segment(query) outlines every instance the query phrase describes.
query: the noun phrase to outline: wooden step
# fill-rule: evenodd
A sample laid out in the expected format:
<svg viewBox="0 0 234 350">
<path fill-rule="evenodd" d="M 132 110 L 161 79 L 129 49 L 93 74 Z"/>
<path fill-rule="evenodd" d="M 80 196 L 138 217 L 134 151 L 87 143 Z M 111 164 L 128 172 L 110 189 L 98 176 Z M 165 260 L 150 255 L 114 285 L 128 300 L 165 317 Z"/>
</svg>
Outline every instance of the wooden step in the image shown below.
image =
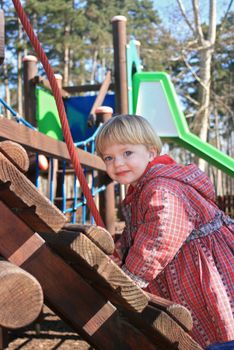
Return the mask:
<svg viewBox="0 0 234 350">
<path fill-rule="evenodd" d="M 45 230 L 53 231 L 57 232 L 60 228 L 64 226 L 66 219 L 62 212 L 49 201 L 46 197 L 39 193 L 37 189 L 26 176 L 13 165 L 10 160 L 6 158 L 2 152 L 0 152 L 0 196 L 1 200 L 29 225 L 33 230 L 39 232 Z"/>
</svg>

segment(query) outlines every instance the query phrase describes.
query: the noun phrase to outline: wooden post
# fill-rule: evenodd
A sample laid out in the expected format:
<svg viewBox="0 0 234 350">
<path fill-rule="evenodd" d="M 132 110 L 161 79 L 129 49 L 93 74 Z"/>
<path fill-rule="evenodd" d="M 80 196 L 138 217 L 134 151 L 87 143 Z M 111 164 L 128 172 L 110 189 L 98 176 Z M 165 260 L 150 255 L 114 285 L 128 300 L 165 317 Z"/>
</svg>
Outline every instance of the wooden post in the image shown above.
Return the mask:
<svg viewBox="0 0 234 350">
<path fill-rule="evenodd" d="M 32 80 L 37 74 L 38 73 L 37 68 L 37 58 L 34 56 L 30 55 L 23 57 L 23 61 L 24 67 L 23 65 L 24 85 L 24 114 L 25 118 L 28 122 L 34 126 L 36 126 L 36 103 L 35 90 L 35 86 Z"/>
<path fill-rule="evenodd" d="M 0 9 L 0 66 L 3 63 L 5 55 L 5 37 L 5 27 L 4 14 L 3 10 Z"/>
<path fill-rule="evenodd" d="M 126 25 L 127 19 L 123 16 L 116 16 L 112 18 L 113 37 L 114 57 L 114 71 L 115 83 L 116 113 L 123 114 L 128 113 L 128 105 L 127 82 L 127 75 L 126 52 Z"/>
<path fill-rule="evenodd" d="M 5 350 L 3 349 L 7 348 L 8 344 L 8 330 L 6 328 L 0 327 L 0 350 Z"/>
<path fill-rule="evenodd" d="M 47 189 L 47 197 L 49 198 L 54 202 L 55 197 L 57 196 L 58 182 L 57 176 L 58 174 L 58 170 L 59 166 L 58 159 L 52 158 L 49 166 L 48 174 Z M 58 87 L 60 90 L 61 93 L 63 79 L 62 75 L 58 74 L 54 74 Z M 53 198 L 50 198 L 50 184 L 51 180 L 53 182 L 52 197 Z M 61 184 L 59 191 L 61 191 Z"/>
<path fill-rule="evenodd" d="M 106 189 L 105 191 L 100 193 L 99 196 L 99 203 L 102 203 L 99 207 L 100 213 L 103 219 L 107 229 L 111 234 L 113 237 L 115 234 L 115 196 L 114 183 L 113 181 L 106 185 Z M 104 106 L 100 107 L 95 110 L 96 118 L 96 122 L 97 124 L 104 123 L 110 119 L 112 117 L 113 111 L 111 107 L 107 107 Z M 104 180 L 104 174 L 99 172 L 98 179 L 99 184 L 103 184 Z"/>
<path fill-rule="evenodd" d="M 18 267 L 6 261 L 1 260 L 0 263 L 0 291 L 1 289 L 0 298 L 0 326 L 6 328 L 15 329 L 23 327 L 33 322 L 41 312 L 43 304 L 43 294 L 42 289 L 38 281 L 30 274 Z"/>
</svg>

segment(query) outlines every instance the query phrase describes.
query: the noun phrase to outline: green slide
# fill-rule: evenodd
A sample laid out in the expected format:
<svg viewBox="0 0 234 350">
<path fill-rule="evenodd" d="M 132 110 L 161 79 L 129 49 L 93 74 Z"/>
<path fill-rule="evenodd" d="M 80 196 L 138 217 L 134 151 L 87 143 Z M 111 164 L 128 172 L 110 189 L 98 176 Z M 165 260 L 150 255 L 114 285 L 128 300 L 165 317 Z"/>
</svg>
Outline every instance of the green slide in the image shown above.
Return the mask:
<svg viewBox="0 0 234 350">
<path fill-rule="evenodd" d="M 206 142 L 204 142 L 197 136 L 190 132 L 184 115 L 181 109 L 179 100 L 170 78 L 166 73 L 160 72 L 138 72 L 133 75 L 133 112 L 146 118 L 151 124 L 160 137 L 164 140 L 173 140 L 186 149 L 187 149 L 223 171 L 234 178 L 234 159 L 219 150 Z"/>
</svg>

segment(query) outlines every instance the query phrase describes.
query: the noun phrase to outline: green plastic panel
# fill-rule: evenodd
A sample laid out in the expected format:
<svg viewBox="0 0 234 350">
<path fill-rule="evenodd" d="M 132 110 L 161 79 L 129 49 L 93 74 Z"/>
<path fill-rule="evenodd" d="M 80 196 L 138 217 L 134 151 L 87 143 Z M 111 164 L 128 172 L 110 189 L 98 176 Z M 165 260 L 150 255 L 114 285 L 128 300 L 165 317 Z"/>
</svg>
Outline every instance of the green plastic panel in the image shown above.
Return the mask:
<svg viewBox="0 0 234 350">
<path fill-rule="evenodd" d="M 133 74 L 136 72 L 140 72 L 141 70 L 141 64 L 137 49 L 135 42 L 135 40 L 131 40 L 127 46 L 126 49 L 127 70 L 127 74 L 128 94 L 128 110 L 129 114 L 133 114 L 133 87 L 132 89 Z"/>
<path fill-rule="evenodd" d="M 53 96 L 48 92 L 37 86 L 36 91 L 36 96 L 37 102 L 36 111 L 36 115 L 38 130 L 46 135 L 58 140 L 63 140 L 63 135 L 60 120 L 58 113 L 56 104 Z"/>
<path fill-rule="evenodd" d="M 213 146 L 203 141 L 197 136 L 189 131 L 186 119 L 181 109 L 178 97 L 169 76 L 165 73 L 161 72 L 139 72 L 134 74 L 133 79 L 133 112 L 141 115 L 150 121 L 152 125 L 158 133 L 161 138 L 173 140 L 192 152 L 223 171 L 234 178 L 234 159 L 230 157 Z M 164 93 L 164 97 L 160 96 L 157 102 L 157 97 L 154 93 L 154 84 L 156 83 L 155 87 L 160 88 Z M 163 98 L 167 102 L 167 106 L 160 110 L 160 105 L 163 104 Z M 160 132 L 160 125 L 163 126 L 163 136 Z M 169 130 L 167 135 L 165 125 L 168 125 Z M 144 89 L 147 88 L 148 89 L 144 95 Z M 174 130 L 172 130 L 172 125 L 174 125 Z M 152 91 L 149 93 L 150 87 Z"/>
</svg>

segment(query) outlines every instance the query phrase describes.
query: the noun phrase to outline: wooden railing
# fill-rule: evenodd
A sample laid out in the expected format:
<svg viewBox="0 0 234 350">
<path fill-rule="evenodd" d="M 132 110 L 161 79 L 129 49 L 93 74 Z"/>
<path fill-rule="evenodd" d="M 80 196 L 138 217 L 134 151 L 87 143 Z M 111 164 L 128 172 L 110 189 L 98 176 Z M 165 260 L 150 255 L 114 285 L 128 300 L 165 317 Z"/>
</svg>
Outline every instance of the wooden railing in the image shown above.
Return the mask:
<svg viewBox="0 0 234 350">
<path fill-rule="evenodd" d="M 0 119 L 0 141 L 5 140 L 10 140 L 20 144 L 29 152 L 43 154 L 48 157 L 64 161 L 70 162 L 69 154 L 65 142 L 59 141 L 45 135 L 13 120 L 9 120 L 2 117 Z M 98 187 L 106 186 L 107 190 L 111 183 L 111 179 L 107 175 L 105 169 L 105 165 L 100 157 L 85 151 L 81 149 L 77 148 L 78 155 L 81 166 L 87 170 L 85 171 L 93 170 L 97 171 L 98 177 Z M 113 199 L 110 207 L 110 199 L 107 204 L 105 199 L 107 196 L 103 193 L 98 193 L 100 203 L 101 201 L 100 211 L 104 221 L 106 224 L 109 231 L 114 234 L 113 230 L 114 224 L 113 212 L 115 211 Z"/>
</svg>

